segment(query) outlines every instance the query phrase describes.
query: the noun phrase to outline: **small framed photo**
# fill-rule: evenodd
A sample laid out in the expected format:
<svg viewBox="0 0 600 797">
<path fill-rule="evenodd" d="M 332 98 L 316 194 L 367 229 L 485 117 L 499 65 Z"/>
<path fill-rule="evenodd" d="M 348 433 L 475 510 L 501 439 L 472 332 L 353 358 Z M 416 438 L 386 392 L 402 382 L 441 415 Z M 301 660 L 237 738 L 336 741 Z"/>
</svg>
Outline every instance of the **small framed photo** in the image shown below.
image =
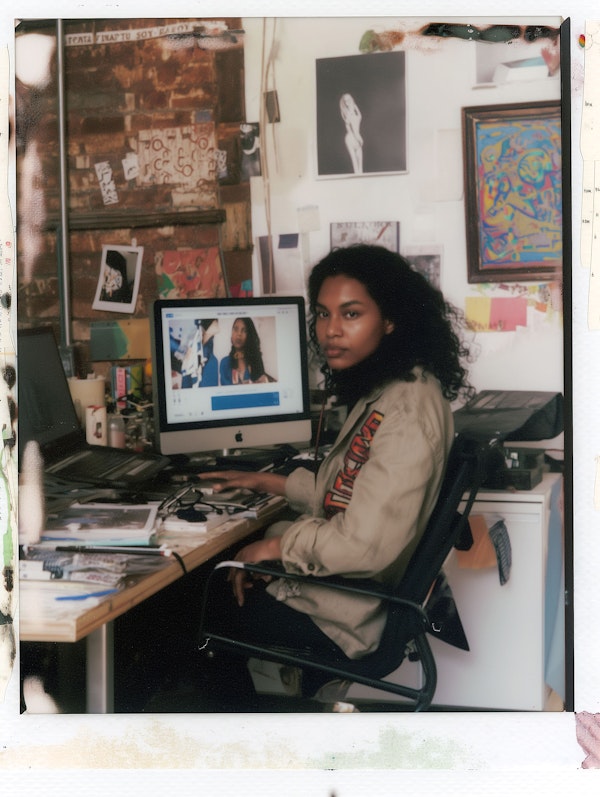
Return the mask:
<svg viewBox="0 0 600 797">
<path fill-rule="evenodd" d="M 563 258 L 562 231 L 561 110 L 559 100 L 505 105 L 467 107 L 462 109 L 468 276 L 469 283 L 517 281 L 554 281 L 561 274 Z"/>
<path fill-rule="evenodd" d="M 135 308 L 140 281 L 143 251 L 143 247 L 132 246 L 128 247 L 107 244 L 102 246 L 102 253 L 100 273 L 92 309 L 126 313 L 132 313 Z"/>
<path fill-rule="evenodd" d="M 344 247 L 359 243 L 374 244 L 382 246 L 394 252 L 399 252 L 400 222 L 388 221 L 364 221 L 362 222 L 332 222 L 330 228 L 331 248 Z"/>
<path fill-rule="evenodd" d="M 413 269 L 422 274 L 433 287 L 440 289 L 442 249 L 442 245 L 423 245 L 417 246 L 407 247 L 402 253 Z"/>
</svg>

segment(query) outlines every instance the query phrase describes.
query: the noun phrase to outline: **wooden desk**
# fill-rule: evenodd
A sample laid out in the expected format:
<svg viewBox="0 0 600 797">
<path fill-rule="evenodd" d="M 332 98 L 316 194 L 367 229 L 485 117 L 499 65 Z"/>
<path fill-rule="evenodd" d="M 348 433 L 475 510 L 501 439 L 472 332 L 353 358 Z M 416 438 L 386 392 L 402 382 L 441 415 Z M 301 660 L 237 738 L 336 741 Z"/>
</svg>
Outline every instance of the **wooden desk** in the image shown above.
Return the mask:
<svg viewBox="0 0 600 797">
<path fill-rule="evenodd" d="M 166 557 L 163 567 L 147 575 L 138 577 L 133 584 L 118 592 L 99 599 L 55 601 L 58 596 L 75 595 L 94 590 L 85 584 L 59 581 L 20 581 L 19 633 L 21 641 L 74 643 L 86 637 L 86 707 L 88 713 L 111 713 L 114 708 L 113 630 L 112 621 L 134 607 L 157 593 L 184 575 L 184 571 L 175 557 Z M 194 569 L 274 520 L 286 505 L 282 497 L 280 507 L 274 506 L 259 519 L 232 518 L 193 541 L 186 537 L 167 540 L 166 545 L 180 555 L 188 572 Z"/>
</svg>

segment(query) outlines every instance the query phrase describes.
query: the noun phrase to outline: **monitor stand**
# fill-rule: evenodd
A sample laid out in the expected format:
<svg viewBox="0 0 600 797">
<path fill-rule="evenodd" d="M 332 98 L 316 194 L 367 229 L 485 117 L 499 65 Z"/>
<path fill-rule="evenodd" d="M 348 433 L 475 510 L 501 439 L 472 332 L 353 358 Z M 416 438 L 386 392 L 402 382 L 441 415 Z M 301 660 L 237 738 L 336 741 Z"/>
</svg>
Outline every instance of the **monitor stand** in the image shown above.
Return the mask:
<svg viewBox="0 0 600 797">
<path fill-rule="evenodd" d="M 270 466 L 276 466 L 282 464 L 288 459 L 298 454 L 298 450 L 289 445 L 283 445 L 273 447 L 261 448 L 224 449 L 222 453 L 216 456 L 217 467 L 257 471 Z"/>
</svg>

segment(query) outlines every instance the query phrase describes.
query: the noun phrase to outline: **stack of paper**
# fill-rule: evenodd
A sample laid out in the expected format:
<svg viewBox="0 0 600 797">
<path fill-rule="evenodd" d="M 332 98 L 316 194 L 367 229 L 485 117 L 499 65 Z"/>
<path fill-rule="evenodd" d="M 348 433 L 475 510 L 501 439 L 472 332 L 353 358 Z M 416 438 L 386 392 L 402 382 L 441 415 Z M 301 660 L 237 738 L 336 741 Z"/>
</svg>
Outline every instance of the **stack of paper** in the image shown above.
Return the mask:
<svg viewBox="0 0 600 797">
<path fill-rule="evenodd" d="M 73 553 L 58 551 L 44 544 L 29 547 L 19 563 L 19 574 L 21 579 L 28 581 L 46 581 L 51 580 L 74 581 L 118 588 L 123 585 L 126 579 L 133 575 L 146 573 L 164 565 L 165 558 L 154 555 L 103 554 L 97 551 L 93 553 Z"/>
<path fill-rule="evenodd" d="M 176 516 L 170 516 L 162 520 L 158 530 L 161 539 L 173 537 L 189 536 L 194 537 L 202 535 L 215 528 L 232 519 L 232 516 L 225 513 L 219 514 L 215 512 L 209 512 L 205 514 L 206 519 L 197 522 L 185 520 Z"/>
</svg>

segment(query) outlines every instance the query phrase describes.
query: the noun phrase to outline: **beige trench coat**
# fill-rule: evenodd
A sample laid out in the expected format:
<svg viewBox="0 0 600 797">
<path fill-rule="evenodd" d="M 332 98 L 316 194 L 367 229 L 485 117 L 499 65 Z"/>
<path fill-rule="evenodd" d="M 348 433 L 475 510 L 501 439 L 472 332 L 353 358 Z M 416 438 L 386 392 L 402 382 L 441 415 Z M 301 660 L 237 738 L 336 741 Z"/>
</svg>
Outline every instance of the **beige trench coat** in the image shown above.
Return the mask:
<svg viewBox="0 0 600 797">
<path fill-rule="evenodd" d="M 339 574 L 349 577 L 368 577 L 393 585 L 402 575 L 432 511 L 443 479 L 446 460 L 454 437 L 452 413 L 436 379 L 417 368 L 415 382 L 398 381 L 376 390 L 354 407 L 316 477 L 306 469 L 297 469 L 287 479 L 286 492 L 290 505 L 302 513 L 295 521 L 272 531 L 281 534 L 282 560 L 286 571 L 323 576 Z M 322 587 L 278 580 L 268 586 L 270 593 L 296 610 L 310 614 L 316 624 L 353 659 L 377 648 L 385 620 L 385 611 L 377 600 L 333 592 Z"/>
</svg>

